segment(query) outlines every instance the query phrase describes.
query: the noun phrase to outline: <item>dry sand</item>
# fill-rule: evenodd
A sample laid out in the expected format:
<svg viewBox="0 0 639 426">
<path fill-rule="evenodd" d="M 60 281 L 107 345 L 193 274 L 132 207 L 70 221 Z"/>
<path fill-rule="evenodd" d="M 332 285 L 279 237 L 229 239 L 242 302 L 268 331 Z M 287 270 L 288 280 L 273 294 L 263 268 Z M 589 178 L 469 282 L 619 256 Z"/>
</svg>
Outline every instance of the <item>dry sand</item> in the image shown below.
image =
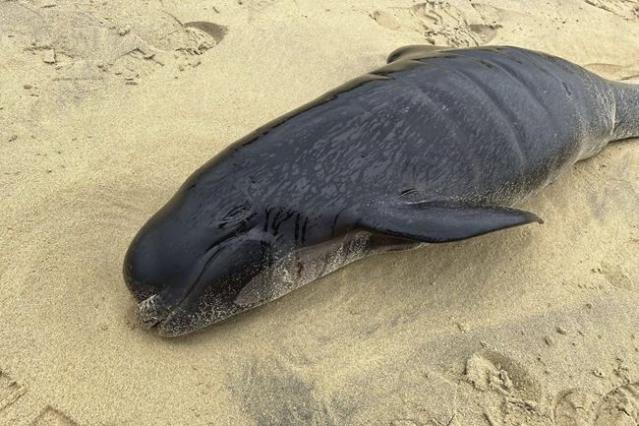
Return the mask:
<svg viewBox="0 0 639 426">
<path fill-rule="evenodd" d="M 540 214 L 547 223 L 490 235 L 469 241 L 380 256 L 357 263 L 273 303 L 186 338 L 165 341 L 134 326 L 134 303 L 121 278 L 121 259 L 133 235 L 195 169 L 222 148 L 263 123 L 380 64 L 388 52 L 400 45 L 431 42 L 441 45 L 511 44 L 548 51 L 587 66 L 614 79 L 639 75 L 639 3 L 635 0 L 462 1 L 304 0 L 177 1 L 173 0 L 78 2 L 60 0 L 2 1 L 0 10 L 0 425 L 269 425 L 273 424 L 358 425 L 545 425 L 580 426 L 635 425 L 639 420 L 639 213 L 639 141 L 611 145 L 603 154 L 579 165 L 522 207 Z"/>
</svg>

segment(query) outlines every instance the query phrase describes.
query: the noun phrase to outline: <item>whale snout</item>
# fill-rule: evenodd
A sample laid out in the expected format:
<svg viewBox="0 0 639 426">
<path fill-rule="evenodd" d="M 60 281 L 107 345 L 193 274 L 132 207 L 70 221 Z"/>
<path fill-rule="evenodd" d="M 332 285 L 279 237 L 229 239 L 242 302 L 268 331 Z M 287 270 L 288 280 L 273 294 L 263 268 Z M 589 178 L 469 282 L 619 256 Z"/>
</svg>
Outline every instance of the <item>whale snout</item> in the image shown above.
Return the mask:
<svg viewBox="0 0 639 426">
<path fill-rule="evenodd" d="M 125 256 L 123 268 L 123 275 L 127 286 L 138 302 L 145 300 L 169 287 L 178 285 L 189 268 L 189 253 L 179 247 L 171 245 L 172 236 L 165 236 L 161 235 L 153 229 L 148 230 L 143 228 L 134 238 Z"/>
<path fill-rule="evenodd" d="M 175 236 L 170 239 L 165 237 L 159 238 L 157 232 L 152 230 L 137 235 L 126 254 L 124 265 L 124 279 L 138 302 L 137 311 L 138 321 L 141 327 L 164 336 L 177 336 L 189 333 L 208 325 L 221 321 L 246 309 L 234 303 L 237 295 L 251 279 L 264 270 L 269 261 L 270 244 L 259 232 L 250 232 L 233 234 L 217 240 L 208 247 L 191 247 Z"/>
<path fill-rule="evenodd" d="M 168 337 L 175 337 L 192 332 L 199 327 L 195 326 L 195 321 L 190 312 L 179 305 L 171 306 L 162 301 L 161 295 L 156 294 L 140 302 L 137 307 L 137 319 L 139 324 L 142 328 L 156 333 L 161 336 Z"/>
<path fill-rule="evenodd" d="M 170 293 L 185 287 L 186 283 L 183 277 L 187 275 L 183 272 L 186 268 L 178 268 L 176 264 L 177 257 L 175 252 L 171 257 L 168 248 L 150 233 L 140 232 L 131 243 L 124 260 L 123 275 L 128 288 L 138 302 L 137 309 L 137 319 L 140 327 L 149 330 L 153 329 L 159 330 L 162 323 L 168 318 L 178 305 L 179 298 L 171 298 Z"/>
</svg>

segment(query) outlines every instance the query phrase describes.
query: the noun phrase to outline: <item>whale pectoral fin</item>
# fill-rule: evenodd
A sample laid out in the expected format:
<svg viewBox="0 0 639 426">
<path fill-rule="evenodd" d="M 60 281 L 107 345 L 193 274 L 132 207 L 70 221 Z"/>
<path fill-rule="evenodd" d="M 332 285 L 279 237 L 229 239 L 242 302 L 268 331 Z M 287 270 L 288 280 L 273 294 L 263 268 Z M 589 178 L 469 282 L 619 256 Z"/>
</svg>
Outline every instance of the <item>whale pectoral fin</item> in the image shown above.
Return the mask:
<svg viewBox="0 0 639 426">
<path fill-rule="evenodd" d="M 450 203 L 384 203 L 365 213 L 358 220 L 358 226 L 381 233 L 422 242 L 437 243 L 461 240 L 500 230 L 534 222 L 543 223 L 542 219 L 530 212 L 504 207 L 472 206 Z"/>
<path fill-rule="evenodd" d="M 390 53 L 387 59 L 387 63 L 389 64 L 396 61 L 410 59 L 422 59 L 442 50 L 449 49 L 446 47 L 427 45 L 407 45 L 399 48 Z"/>
</svg>

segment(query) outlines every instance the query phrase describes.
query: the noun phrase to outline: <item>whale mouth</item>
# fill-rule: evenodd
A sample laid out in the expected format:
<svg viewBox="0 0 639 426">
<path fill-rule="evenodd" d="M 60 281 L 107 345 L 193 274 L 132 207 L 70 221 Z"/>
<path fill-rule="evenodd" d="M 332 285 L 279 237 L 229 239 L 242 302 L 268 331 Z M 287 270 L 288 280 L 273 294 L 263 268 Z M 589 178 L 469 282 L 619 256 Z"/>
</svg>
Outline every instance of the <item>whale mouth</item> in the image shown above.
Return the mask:
<svg viewBox="0 0 639 426">
<path fill-rule="evenodd" d="M 148 330 L 156 329 L 160 334 L 167 327 L 162 327 L 178 315 L 183 316 L 186 314 L 182 306 L 188 304 L 190 295 L 196 290 L 207 268 L 211 265 L 218 254 L 222 251 L 220 246 L 216 247 L 211 247 L 200 260 L 188 285 L 182 286 L 180 291 L 169 296 L 175 302 L 171 303 L 167 303 L 162 296 L 167 295 L 165 291 L 158 293 L 147 293 L 138 299 L 137 312 L 138 321 L 142 328 Z"/>
<path fill-rule="evenodd" d="M 139 302 L 137 306 L 137 314 L 138 322 L 142 327 L 143 329 L 150 330 L 157 327 L 170 316 L 173 310 L 162 303 L 158 294 L 155 294 Z"/>
<path fill-rule="evenodd" d="M 252 239 L 237 242 L 229 238 L 205 251 L 203 255 L 193 264 L 189 273 L 184 275 L 182 280 L 173 279 L 169 284 L 139 285 L 130 274 L 126 275 L 127 282 L 137 299 L 137 323 L 142 328 L 166 337 L 174 337 L 190 333 L 204 327 L 222 321 L 251 307 L 236 304 L 237 293 L 257 274 L 261 271 L 263 266 L 261 262 L 265 246 L 260 240 Z M 247 258 L 256 260 L 252 263 L 243 261 Z"/>
<path fill-rule="evenodd" d="M 161 298 L 157 288 L 149 285 L 144 285 L 137 281 L 132 279 L 129 274 L 124 277 L 127 284 L 137 302 L 136 311 L 136 317 L 137 323 L 142 329 L 149 330 L 157 326 L 169 317 L 172 310 L 171 306 L 161 301 Z"/>
<path fill-rule="evenodd" d="M 137 304 L 137 319 L 140 326 L 147 331 L 155 333 L 163 337 L 176 337 L 190 333 L 201 327 L 198 313 L 190 313 L 183 307 L 184 301 L 171 306 L 162 301 L 160 294 L 155 294 Z"/>
<path fill-rule="evenodd" d="M 154 333 L 162 337 L 177 337 L 188 334 L 210 325 L 223 321 L 247 309 L 227 300 L 220 300 L 213 304 L 208 304 L 209 310 L 196 309 L 191 311 L 185 307 L 189 304 L 183 302 L 170 306 L 162 302 L 160 294 L 155 294 L 137 304 L 137 320 L 141 328 Z"/>
</svg>

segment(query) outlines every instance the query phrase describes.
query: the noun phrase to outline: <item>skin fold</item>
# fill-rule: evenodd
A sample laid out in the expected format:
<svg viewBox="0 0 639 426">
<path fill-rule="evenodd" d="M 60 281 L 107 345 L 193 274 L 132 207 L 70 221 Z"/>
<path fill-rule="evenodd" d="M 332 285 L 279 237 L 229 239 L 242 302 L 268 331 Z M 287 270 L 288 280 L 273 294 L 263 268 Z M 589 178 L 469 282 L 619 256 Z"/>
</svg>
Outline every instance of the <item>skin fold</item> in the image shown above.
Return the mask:
<svg viewBox="0 0 639 426">
<path fill-rule="evenodd" d="M 189 178 L 171 200 L 144 225 L 132 242 L 124 261 L 124 279 L 139 303 L 137 312 L 143 325 L 167 337 L 186 334 L 272 300 L 356 260 L 383 251 L 415 248 L 422 244 L 453 241 L 542 220 L 535 215 L 511 207 L 548 184 L 574 163 L 595 155 L 610 142 L 639 136 L 639 90 L 636 86 L 607 81 L 570 62 L 546 54 L 513 47 L 456 49 L 410 46 L 393 52 L 386 66 L 350 82 L 249 134 L 209 161 Z"/>
</svg>

